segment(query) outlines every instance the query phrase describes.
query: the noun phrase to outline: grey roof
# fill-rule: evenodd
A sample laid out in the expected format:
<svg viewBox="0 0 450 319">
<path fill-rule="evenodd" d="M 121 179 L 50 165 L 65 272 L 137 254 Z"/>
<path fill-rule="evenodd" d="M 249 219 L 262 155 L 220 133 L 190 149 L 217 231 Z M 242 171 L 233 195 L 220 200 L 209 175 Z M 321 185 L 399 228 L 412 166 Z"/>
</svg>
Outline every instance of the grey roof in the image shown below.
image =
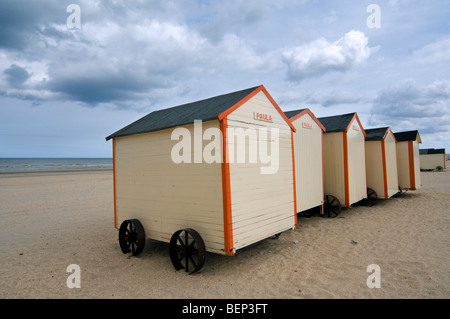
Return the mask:
<svg viewBox="0 0 450 319">
<path fill-rule="evenodd" d="M 417 138 L 419 132 L 417 131 L 419 130 L 413 130 L 411 131 L 400 132 L 394 133 L 394 135 L 398 142 L 405 141 L 415 141 Z"/>
<path fill-rule="evenodd" d="M 325 133 L 338 132 L 344 132 L 346 131 L 348 126 L 356 113 L 350 113 L 348 114 L 340 115 L 325 117 L 318 118 L 318 119 L 322 124 L 325 127 L 326 131 Z"/>
<path fill-rule="evenodd" d="M 117 137 L 157 131 L 173 127 L 193 124 L 195 120 L 209 121 L 215 119 L 222 113 L 243 99 L 260 86 L 254 87 L 198 101 L 181 105 L 152 112 L 147 115 L 110 135 L 106 137 L 106 140 Z"/>
<path fill-rule="evenodd" d="M 306 110 L 306 108 L 302 109 L 294 110 L 284 112 L 287 118 L 290 119 L 296 115 Z"/>
<path fill-rule="evenodd" d="M 445 154 L 445 149 L 437 149 L 431 148 L 429 149 L 421 149 L 419 150 L 420 154 Z"/>
<path fill-rule="evenodd" d="M 365 129 L 366 135 L 366 141 L 379 141 L 383 140 L 386 134 L 386 133 L 389 129 L 389 127 L 385 127 L 381 128 L 377 128 L 369 129 Z"/>
</svg>

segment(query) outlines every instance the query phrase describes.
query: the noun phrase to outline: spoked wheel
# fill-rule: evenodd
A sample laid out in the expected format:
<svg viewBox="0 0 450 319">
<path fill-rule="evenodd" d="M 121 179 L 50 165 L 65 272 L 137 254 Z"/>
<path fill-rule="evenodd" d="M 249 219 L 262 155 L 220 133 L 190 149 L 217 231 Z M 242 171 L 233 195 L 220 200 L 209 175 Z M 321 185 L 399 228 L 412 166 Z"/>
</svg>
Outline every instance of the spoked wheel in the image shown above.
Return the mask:
<svg viewBox="0 0 450 319">
<path fill-rule="evenodd" d="M 374 206 L 378 198 L 377 194 L 373 189 L 369 188 L 367 188 L 367 198 L 368 206 Z"/>
<path fill-rule="evenodd" d="M 176 270 L 184 269 L 191 274 L 200 270 L 205 262 L 206 255 L 206 251 L 203 239 L 202 238 L 199 233 L 192 229 L 189 228 L 185 229 L 179 230 L 172 235 L 169 247 L 171 260 Z"/>
<path fill-rule="evenodd" d="M 139 220 L 135 219 L 130 219 L 132 220 L 127 220 L 123 221 L 120 227 L 119 232 L 119 242 L 121 249 L 124 254 L 131 252 L 134 256 L 140 254 L 144 248 L 145 244 L 145 232 L 143 227 Z"/>
<path fill-rule="evenodd" d="M 325 195 L 324 213 L 324 217 L 325 216 L 329 218 L 334 218 L 338 216 L 340 212 L 341 208 L 341 206 L 339 200 L 335 197 L 331 195 Z"/>
</svg>

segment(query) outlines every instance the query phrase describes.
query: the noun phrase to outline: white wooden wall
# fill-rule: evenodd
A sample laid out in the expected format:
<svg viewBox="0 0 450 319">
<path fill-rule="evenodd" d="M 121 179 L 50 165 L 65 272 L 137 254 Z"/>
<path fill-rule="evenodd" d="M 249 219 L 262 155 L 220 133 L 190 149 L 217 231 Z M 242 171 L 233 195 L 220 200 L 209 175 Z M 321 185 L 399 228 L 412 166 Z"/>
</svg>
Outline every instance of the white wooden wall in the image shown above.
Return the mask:
<svg viewBox="0 0 450 319">
<path fill-rule="evenodd" d="M 379 198 L 384 198 L 384 183 L 383 168 L 382 149 L 382 145 L 383 141 L 366 141 L 366 161 L 367 183 L 367 187 L 373 189 L 377 194 Z"/>
<path fill-rule="evenodd" d="M 339 199 L 342 206 L 345 205 L 345 190 L 344 167 L 344 157 L 343 136 L 343 132 L 335 132 L 331 133 L 324 133 L 323 140 L 324 145 L 323 149 L 324 165 L 324 189 L 325 195 L 332 195 Z"/>
<path fill-rule="evenodd" d="M 397 157 L 397 153 L 395 137 L 390 130 L 385 139 L 386 164 L 387 170 L 388 195 L 389 198 L 398 192 L 398 178 Z"/>
<path fill-rule="evenodd" d="M 408 141 L 402 141 L 397 143 L 397 157 L 398 179 L 398 184 L 401 189 L 411 189 L 410 175 L 409 164 Z"/>
<path fill-rule="evenodd" d="M 365 158 L 365 136 L 356 118 L 352 122 L 347 133 L 348 141 L 348 154 L 349 176 L 350 205 L 359 201 L 367 197 L 366 163 Z"/>
<path fill-rule="evenodd" d="M 379 198 L 385 198 L 385 183 L 387 183 L 388 197 L 389 198 L 398 192 L 398 181 L 397 158 L 396 142 L 392 133 L 390 131 L 384 141 L 366 141 L 366 163 L 367 187 L 375 190 Z M 384 180 L 382 145 L 383 142 L 385 146 L 385 158 L 387 181 Z"/>
<path fill-rule="evenodd" d="M 291 229 L 295 226 L 295 215 L 293 181 L 293 172 L 291 134 L 291 130 L 289 126 L 264 93 L 261 91 L 227 117 L 229 129 L 234 129 L 239 127 L 246 128 L 272 127 L 279 129 L 279 170 L 274 174 L 261 174 L 260 168 L 270 164 L 264 164 L 259 161 L 255 164 L 248 163 L 230 163 L 230 180 L 232 211 L 232 221 L 234 248 L 238 249 L 286 230 Z M 254 119 L 253 112 L 257 112 L 271 115 L 273 123 L 266 122 Z M 230 137 L 228 133 L 228 142 L 230 147 Z"/>
<path fill-rule="evenodd" d="M 417 189 L 421 188 L 421 181 L 420 162 L 420 157 L 419 144 L 417 140 L 413 142 L 414 164 L 415 183 L 416 189 Z"/>
<path fill-rule="evenodd" d="M 172 128 L 161 131 L 115 138 L 115 152 L 117 228 L 124 219 L 138 218 L 143 224 L 147 237 L 165 242 L 169 242 L 172 235 L 177 230 L 190 227 L 198 231 L 205 241 L 206 250 L 224 254 L 224 238 L 221 163 L 208 164 L 204 163 L 176 164 L 171 159 L 171 148 L 179 141 L 171 141 Z M 219 121 L 203 122 L 203 129 L 210 127 L 219 128 Z M 193 139 L 193 124 L 187 127 Z"/>
<path fill-rule="evenodd" d="M 296 184 L 297 208 L 297 213 L 322 205 L 324 196 L 322 152 L 322 129 L 314 120 L 310 115 L 306 113 L 302 116 L 294 121 L 293 124 L 296 129 L 294 136 L 295 162 Z"/>
</svg>

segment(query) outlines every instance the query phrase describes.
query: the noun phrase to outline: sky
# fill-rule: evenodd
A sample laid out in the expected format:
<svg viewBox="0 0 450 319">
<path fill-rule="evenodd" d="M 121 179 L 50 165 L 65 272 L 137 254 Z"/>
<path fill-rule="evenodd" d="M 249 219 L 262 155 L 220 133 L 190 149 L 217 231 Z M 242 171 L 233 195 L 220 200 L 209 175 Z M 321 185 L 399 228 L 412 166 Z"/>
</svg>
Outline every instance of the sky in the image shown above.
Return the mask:
<svg viewBox="0 0 450 319">
<path fill-rule="evenodd" d="M 248 88 L 262 84 L 284 111 L 308 107 L 318 117 L 357 112 L 364 128 L 391 127 L 394 131 L 419 130 L 422 141 L 421 148 L 445 148 L 450 153 L 450 1 L 365 0 L 276 0 L 222 0 L 107 1 L 95 0 L 1 0 L 0 5 L 0 157 L 112 157 L 111 141 L 105 141 L 105 137 L 154 110 L 162 109 Z"/>
</svg>

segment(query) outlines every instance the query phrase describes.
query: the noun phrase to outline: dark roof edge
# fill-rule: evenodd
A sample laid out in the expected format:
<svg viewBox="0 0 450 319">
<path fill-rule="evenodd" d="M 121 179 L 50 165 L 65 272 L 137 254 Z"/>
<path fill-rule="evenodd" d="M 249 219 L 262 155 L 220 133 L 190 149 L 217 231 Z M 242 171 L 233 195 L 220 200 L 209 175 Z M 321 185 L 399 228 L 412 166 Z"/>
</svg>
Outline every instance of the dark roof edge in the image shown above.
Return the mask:
<svg viewBox="0 0 450 319">
<path fill-rule="evenodd" d="M 122 128 L 106 137 L 106 141 L 107 141 L 115 137 L 120 137 L 133 135 L 137 133 L 132 134 L 125 131 L 130 128 L 141 122 L 145 122 L 148 118 L 158 112 L 164 112 L 171 109 L 178 108 L 182 108 L 186 106 L 204 102 L 210 100 L 222 97 L 229 95 L 241 93 L 245 91 L 249 91 L 249 94 L 254 91 L 263 86 L 259 85 L 249 88 L 240 90 L 233 92 L 221 94 L 192 102 L 185 103 L 180 105 L 174 106 L 167 108 L 153 111 Z M 139 132 L 138 133 L 146 133 L 158 131 L 165 129 L 170 128 L 186 125 L 193 124 L 192 121 L 176 123 L 175 125 L 170 125 L 163 128 L 151 129 Z M 199 120 L 206 121 L 212 120 L 220 114 L 215 114 L 214 117 L 199 118 Z"/>
</svg>

